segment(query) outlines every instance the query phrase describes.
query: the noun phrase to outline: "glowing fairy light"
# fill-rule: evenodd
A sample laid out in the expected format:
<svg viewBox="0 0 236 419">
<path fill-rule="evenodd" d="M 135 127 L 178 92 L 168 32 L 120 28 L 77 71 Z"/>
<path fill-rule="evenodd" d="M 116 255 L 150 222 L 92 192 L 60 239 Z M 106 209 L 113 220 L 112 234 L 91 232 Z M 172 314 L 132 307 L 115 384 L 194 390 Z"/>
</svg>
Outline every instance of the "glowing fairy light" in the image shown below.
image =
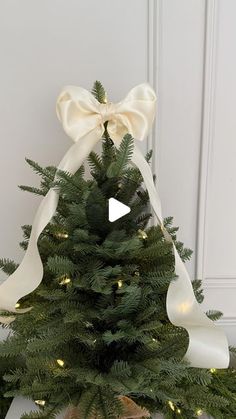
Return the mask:
<svg viewBox="0 0 236 419">
<path fill-rule="evenodd" d="M 68 233 L 64 233 L 60 232 L 56 234 L 57 239 L 58 238 L 67 239 L 69 237 Z"/>
<path fill-rule="evenodd" d="M 147 233 L 144 231 L 140 229 L 138 231 L 138 235 L 140 239 L 146 240 L 148 237 Z"/>
<path fill-rule="evenodd" d="M 57 363 L 60 367 L 64 367 L 65 363 L 63 360 L 59 359 L 57 359 Z"/>
<path fill-rule="evenodd" d="M 68 277 L 63 278 L 60 282 L 60 285 L 65 285 L 70 283 L 71 281 L 72 280 Z"/>
<path fill-rule="evenodd" d="M 175 407 L 172 401 L 168 401 L 168 404 L 171 409 L 171 410 L 175 411 Z"/>
<path fill-rule="evenodd" d="M 181 303 L 178 307 L 178 311 L 182 313 L 186 313 L 190 311 L 191 305 L 189 302 L 183 302 L 185 303 Z"/>
<path fill-rule="evenodd" d="M 35 404 L 36 404 L 40 406 L 45 406 L 46 403 L 45 400 L 35 400 Z"/>
</svg>

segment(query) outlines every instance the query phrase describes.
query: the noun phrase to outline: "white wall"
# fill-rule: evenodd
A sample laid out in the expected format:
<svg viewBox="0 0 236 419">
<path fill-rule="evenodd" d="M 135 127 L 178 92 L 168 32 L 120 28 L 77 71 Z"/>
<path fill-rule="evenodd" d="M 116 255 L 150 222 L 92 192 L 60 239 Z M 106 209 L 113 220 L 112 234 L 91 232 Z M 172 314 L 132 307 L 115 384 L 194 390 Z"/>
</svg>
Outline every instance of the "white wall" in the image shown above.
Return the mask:
<svg viewBox="0 0 236 419">
<path fill-rule="evenodd" d="M 236 153 L 236 120 L 235 116 L 236 102 L 236 48 L 235 44 L 236 34 L 235 20 L 236 16 L 236 4 L 234 0 L 209 1 L 207 15 L 205 85 L 203 118 L 200 194 L 199 207 L 198 262 L 197 267 L 199 276 L 205 278 L 206 293 L 208 304 L 219 307 L 224 313 L 224 318 L 220 321 L 225 328 L 232 343 L 236 344 L 236 307 L 235 303 L 236 287 L 236 269 L 235 246 L 236 224 L 235 218 L 236 208 L 236 167 L 235 163 Z"/>
<path fill-rule="evenodd" d="M 235 46 L 236 32 L 235 22 L 236 14 L 236 2 L 232 0 L 198 0 L 160 0 L 151 2 L 155 16 L 156 27 L 153 31 L 155 50 L 153 68 L 155 86 L 159 96 L 159 109 L 156 130 L 157 135 L 155 168 L 159 167 L 160 185 L 165 215 L 174 214 L 176 224 L 180 226 L 180 238 L 195 251 L 192 261 L 188 266 L 191 274 L 203 280 L 206 294 L 204 308 L 217 308 L 224 312 L 224 316 L 220 323 L 225 329 L 231 343 L 236 344 L 236 308 L 235 304 L 236 274 L 235 243 L 236 223 L 235 219 L 236 205 L 235 187 L 236 181 L 235 159 L 236 155 L 236 120 L 235 116 L 236 86 L 236 50 Z"/>
</svg>

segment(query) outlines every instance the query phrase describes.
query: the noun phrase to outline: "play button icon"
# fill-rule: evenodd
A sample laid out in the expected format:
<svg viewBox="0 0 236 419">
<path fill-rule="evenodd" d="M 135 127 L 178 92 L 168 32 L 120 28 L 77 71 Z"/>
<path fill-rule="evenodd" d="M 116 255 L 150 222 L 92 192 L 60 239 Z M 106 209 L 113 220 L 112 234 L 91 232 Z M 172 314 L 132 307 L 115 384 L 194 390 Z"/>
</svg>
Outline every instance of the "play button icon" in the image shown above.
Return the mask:
<svg viewBox="0 0 236 419">
<path fill-rule="evenodd" d="M 117 200 L 114 198 L 110 198 L 109 201 L 109 221 L 112 222 L 113 222 L 117 220 L 127 214 L 131 211 L 130 207 Z"/>
</svg>

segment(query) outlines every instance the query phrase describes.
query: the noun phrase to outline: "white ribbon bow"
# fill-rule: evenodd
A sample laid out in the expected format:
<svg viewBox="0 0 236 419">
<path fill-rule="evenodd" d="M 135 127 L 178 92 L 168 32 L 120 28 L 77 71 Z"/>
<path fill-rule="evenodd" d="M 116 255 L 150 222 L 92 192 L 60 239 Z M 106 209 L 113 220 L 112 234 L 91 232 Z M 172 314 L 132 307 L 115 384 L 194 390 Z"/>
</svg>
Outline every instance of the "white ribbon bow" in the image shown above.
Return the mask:
<svg viewBox="0 0 236 419">
<path fill-rule="evenodd" d="M 74 174 L 80 167 L 101 138 L 104 131 L 104 122 L 108 121 L 107 129 L 117 148 L 125 134 L 130 133 L 136 140 L 143 140 L 151 129 L 156 109 L 156 94 L 148 84 L 144 83 L 134 87 L 122 101 L 116 104 L 111 103 L 105 104 L 100 104 L 89 91 L 80 87 L 70 86 L 64 88 L 57 101 L 57 114 L 63 125 L 65 131 L 75 142 L 68 151 L 57 168 Z M 169 285 L 167 296 L 167 314 L 172 324 L 186 329 L 189 335 L 189 345 L 184 358 L 189 361 L 191 366 L 207 368 L 227 368 L 229 361 L 228 343 L 223 330 L 211 321 L 201 309 L 195 298 L 189 275 L 168 232 L 164 228 L 159 195 L 153 182 L 152 171 L 135 143 L 132 161 L 139 168 L 150 197 L 150 201 L 158 221 L 167 240 L 172 241 L 175 260 L 175 272 L 179 277 Z M 58 192 L 51 188 L 40 204 L 33 223 L 28 247 L 22 262 L 16 270 L 0 287 L 0 309 L 14 312 L 25 312 L 30 309 L 20 310 L 14 309 L 17 301 L 37 288 L 43 278 L 43 267 L 37 245 L 38 238 L 55 213 L 58 202 Z M 12 321 L 2 317 L 0 321 L 4 323 Z"/>
</svg>

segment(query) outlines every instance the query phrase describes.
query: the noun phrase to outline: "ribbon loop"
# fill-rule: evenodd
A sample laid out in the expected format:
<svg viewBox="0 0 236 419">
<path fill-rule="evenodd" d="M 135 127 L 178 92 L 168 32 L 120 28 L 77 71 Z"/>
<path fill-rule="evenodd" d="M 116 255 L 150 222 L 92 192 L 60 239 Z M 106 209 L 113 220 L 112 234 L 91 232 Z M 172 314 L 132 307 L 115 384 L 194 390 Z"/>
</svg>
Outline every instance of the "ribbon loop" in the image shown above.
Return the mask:
<svg viewBox="0 0 236 419">
<path fill-rule="evenodd" d="M 123 101 L 116 104 L 111 103 L 103 104 L 99 103 L 91 93 L 81 87 L 69 86 L 65 87 L 59 96 L 57 102 L 57 115 L 62 124 L 65 131 L 75 143 L 68 151 L 59 164 L 58 169 L 68 171 L 73 174 L 78 170 L 102 136 L 104 131 L 104 122 L 108 121 L 107 128 L 110 136 L 117 146 L 125 134 L 129 133 L 137 140 L 142 141 L 151 129 L 155 115 L 156 105 L 156 95 L 150 85 L 144 83 L 132 88 Z M 189 335 L 189 346 L 185 356 L 192 367 L 223 368 L 228 367 L 229 359 L 228 343 L 224 332 L 211 321 L 201 309 L 195 298 L 190 278 L 169 233 L 164 228 L 160 198 L 157 189 L 154 184 L 151 169 L 135 143 L 132 161 L 139 168 L 150 197 L 150 201 L 158 222 L 162 229 L 165 239 L 172 243 L 175 262 L 175 271 L 178 278 L 170 284 L 167 295 L 167 313 L 170 321 L 175 325 L 186 329 Z M 0 287 L 0 308 L 12 312 L 20 312 L 14 307 L 18 300 L 38 287 L 42 280 L 43 274 L 43 265 L 38 251 L 37 242 L 42 231 L 54 215 L 58 204 L 58 192 L 51 188 L 41 203 L 33 223 L 28 247 L 21 265 L 15 271 Z M 12 318 L 1 317 L 0 321 L 7 324 Z"/>
</svg>

